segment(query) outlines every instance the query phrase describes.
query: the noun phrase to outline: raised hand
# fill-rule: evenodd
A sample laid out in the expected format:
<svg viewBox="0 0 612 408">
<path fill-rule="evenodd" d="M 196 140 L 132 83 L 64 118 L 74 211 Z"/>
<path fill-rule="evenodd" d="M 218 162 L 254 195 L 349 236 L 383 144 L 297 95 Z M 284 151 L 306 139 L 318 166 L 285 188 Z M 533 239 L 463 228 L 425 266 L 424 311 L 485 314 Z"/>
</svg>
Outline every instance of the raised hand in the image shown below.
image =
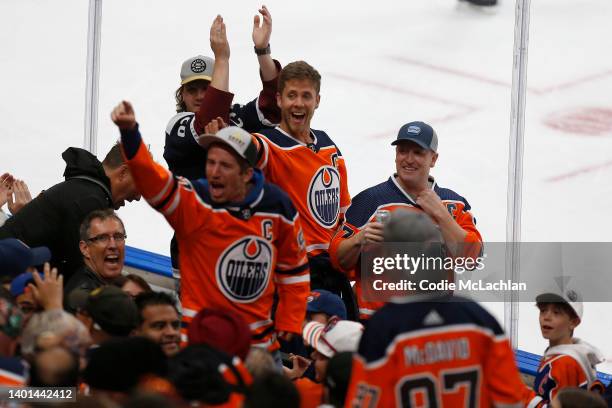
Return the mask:
<svg viewBox="0 0 612 408">
<path fill-rule="evenodd" d="M 255 15 L 254 20 L 253 30 L 252 37 L 254 44 L 255 48 L 262 49 L 266 48 L 269 44 L 272 31 L 272 19 L 271 15 L 269 11 L 264 4 L 258 11 L 260 12 L 263 18 L 263 22 L 259 15 Z"/>
<path fill-rule="evenodd" d="M 12 193 L 9 193 L 8 198 L 8 208 L 12 215 L 15 215 L 22 208 L 32 200 L 30 192 L 26 183 L 22 180 L 15 180 L 13 184 Z"/>
<path fill-rule="evenodd" d="M 211 26 L 210 33 L 210 45 L 213 52 L 215 56 L 216 64 L 218 60 L 229 60 L 230 54 L 230 49 L 226 33 L 226 27 L 221 16 L 217 15 Z"/>
<path fill-rule="evenodd" d="M 44 278 L 41 278 L 37 271 L 32 274 L 34 284 L 30 283 L 29 286 L 34 297 L 45 310 L 62 309 L 63 293 L 63 276 L 59 275 L 56 268 L 51 269 L 50 264 L 45 262 L 44 267 Z"/>
<path fill-rule="evenodd" d="M 205 133 L 214 135 L 220 130 L 228 126 L 221 117 L 217 117 L 210 122 L 205 126 Z"/>
<path fill-rule="evenodd" d="M 111 114 L 111 118 L 116 125 L 121 129 L 128 130 L 134 129 L 136 126 L 136 122 L 134 110 L 130 102 L 125 101 L 121 101 L 113 110 Z"/>
<path fill-rule="evenodd" d="M 8 173 L 5 173 L 0 176 L 0 208 L 4 206 L 7 203 L 9 195 L 12 194 L 12 190 L 14 179 L 12 175 Z"/>
</svg>

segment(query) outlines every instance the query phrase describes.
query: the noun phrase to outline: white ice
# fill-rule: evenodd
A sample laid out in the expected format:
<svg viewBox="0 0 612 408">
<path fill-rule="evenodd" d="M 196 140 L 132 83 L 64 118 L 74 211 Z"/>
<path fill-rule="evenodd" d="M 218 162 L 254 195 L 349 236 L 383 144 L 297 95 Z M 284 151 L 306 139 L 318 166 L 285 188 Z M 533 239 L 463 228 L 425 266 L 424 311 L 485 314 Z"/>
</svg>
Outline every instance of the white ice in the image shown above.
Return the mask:
<svg viewBox="0 0 612 408">
<path fill-rule="evenodd" d="M 350 192 L 354 194 L 387 178 L 393 172 L 394 151 L 389 145 L 400 125 L 414 119 L 432 123 L 440 138 L 440 158 L 433 172 L 439 183 L 464 195 L 470 202 L 486 242 L 506 240 L 507 174 L 515 3 L 508 0 L 491 9 L 480 9 L 455 0 L 365 1 L 325 1 L 293 2 L 273 0 L 267 2 L 275 21 L 271 43 L 273 56 L 284 63 L 302 58 L 318 68 L 323 77 L 321 104 L 312 127 L 326 130 L 340 147 L 348 164 Z M 540 0 L 532 1 L 524 159 L 522 241 L 610 241 L 612 185 L 608 180 L 612 172 L 612 24 L 612 2 L 605 0 Z M 67 147 L 83 145 L 87 21 L 88 1 L 3 0 L 0 4 L 0 124 L 0 172 L 8 171 L 27 181 L 34 194 L 61 180 L 64 166 L 60 153 Z M 144 138 L 160 162 L 162 158 L 165 125 L 174 112 L 173 94 L 178 85 L 180 62 L 198 53 L 211 54 L 208 42 L 209 26 L 217 12 L 224 16 L 232 49 L 230 82 L 236 101 L 246 102 L 258 94 L 259 80 L 250 37 L 252 19 L 260 3 L 253 1 L 200 1 L 104 0 L 100 75 L 98 156 L 102 156 L 119 136 L 108 116 L 113 106 L 124 98 L 133 102 Z M 128 205 L 119 213 L 126 222 L 130 245 L 167 255 L 171 230 L 162 218 L 142 202 Z M 589 303 L 576 335 L 592 342 L 612 358 L 610 305 Z M 541 354 L 546 344 L 539 334 L 536 310 L 532 302 L 520 307 L 519 348 Z M 580 128 L 558 130 L 545 122 L 586 108 L 599 109 L 597 128 L 588 135 Z M 497 303 L 489 307 L 502 319 L 503 307 Z M 599 370 L 612 372 L 612 364 L 604 364 Z M 573 115 L 578 122 L 589 117 Z"/>
</svg>

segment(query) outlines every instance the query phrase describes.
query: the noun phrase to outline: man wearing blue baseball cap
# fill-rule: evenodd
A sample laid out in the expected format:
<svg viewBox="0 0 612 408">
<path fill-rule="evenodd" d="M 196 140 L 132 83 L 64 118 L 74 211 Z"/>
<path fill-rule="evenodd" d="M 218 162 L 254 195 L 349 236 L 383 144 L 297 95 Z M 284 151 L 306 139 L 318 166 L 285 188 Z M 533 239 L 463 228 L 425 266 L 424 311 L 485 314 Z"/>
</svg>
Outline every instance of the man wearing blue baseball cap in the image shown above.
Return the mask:
<svg viewBox="0 0 612 408">
<path fill-rule="evenodd" d="M 386 181 L 363 191 L 356 196 L 346 213 L 344 225 L 334 237 L 330 246 L 330 253 L 333 264 L 346 273 L 355 277 L 357 281 L 355 288 L 359 299 L 360 319 L 367 319 L 381 306 L 383 302 L 366 302 L 361 296 L 359 257 L 362 244 L 373 242 L 383 242 L 383 222 L 376 216 L 382 212 L 388 213 L 400 208 L 426 213 L 439 228 L 445 243 L 449 249 L 459 251 L 459 245 L 465 248 L 464 244 L 469 243 L 470 252 L 479 252 L 482 240 L 474 218 L 470 212 L 471 208 L 467 200 L 452 190 L 439 187 L 430 172 L 438 161 L 438 135 L 429 124 L 415 120 L 404 125 L 399 129 L 396 139 L 390 144 L 396 148 L 395 173 Z"/>
</svg>

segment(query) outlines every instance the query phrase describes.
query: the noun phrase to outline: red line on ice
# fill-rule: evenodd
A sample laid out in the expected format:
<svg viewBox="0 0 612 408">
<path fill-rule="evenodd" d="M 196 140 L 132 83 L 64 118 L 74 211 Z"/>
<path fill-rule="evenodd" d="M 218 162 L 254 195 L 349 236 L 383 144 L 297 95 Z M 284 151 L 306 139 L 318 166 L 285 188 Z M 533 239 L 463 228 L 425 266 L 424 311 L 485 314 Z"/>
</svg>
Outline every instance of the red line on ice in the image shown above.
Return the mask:
<svg viewBox="0 0 612 408">
<path fill-rule="evenodd" d="M 440 103 L 446 105 L 458 107 L 469 110 L 475 110 L 479 108 L 461 102 L 435 96 L 434 95 L 417 92 L 393 85 L 387 83 L 374 81 L 337 73 L 327 73 L 326 75 L 339 79 L 360 84 L 360 85 L 365 86 L 374 87 L 402 94 L 409 95 L 419 98 Z"/>
<path fill-rule="evenodd" d="M 546 179 L 545 181 L 550 182 L 556 182 L 561 181 L 588 173 L 603 169 L 612 166 L 612 160 L 607 162 L 597 165 L 590 166 L 575 170 L 568 173 L 563 174 Z"/>
<path fill-rule="evenodd" d="M 485 76 L 470 72 L 455 69 L 443 66 L 432 64 L 409 58 L 397 56 L 389 56 L 390 59 L 397 62 L 416 66 L 457 76 L 474 80 L 479 82 L 502 87 L 511 88 L 511 83 L 491 78 Z M 607 70 L 599 73 L 589 75 L 569 81 L 545 87 L 528 87 L 528 91 L 538 95 L 543 95 L 557 91 L 568 89 L 586 83 L 605 78 L 606 77 L 612 75 L 612 70 Z"/>
</svg>

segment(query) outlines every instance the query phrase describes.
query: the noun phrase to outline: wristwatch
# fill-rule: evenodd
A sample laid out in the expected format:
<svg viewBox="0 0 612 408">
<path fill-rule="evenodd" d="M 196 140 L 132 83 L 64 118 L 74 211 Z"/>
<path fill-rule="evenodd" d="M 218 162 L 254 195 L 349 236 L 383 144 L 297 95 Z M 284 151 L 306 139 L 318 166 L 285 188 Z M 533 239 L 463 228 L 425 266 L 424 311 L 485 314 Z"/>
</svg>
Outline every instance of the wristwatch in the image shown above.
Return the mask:
<svg viewBox="0 0 612 408">
<path fill-rule="evenodd" d="M 260 48 L 254 47 L 255 54 L 258 55 L 264 55 L 271 54 L 271 50 L 270 45 L 269 43 L 265 48 Z"/>
</svg>

